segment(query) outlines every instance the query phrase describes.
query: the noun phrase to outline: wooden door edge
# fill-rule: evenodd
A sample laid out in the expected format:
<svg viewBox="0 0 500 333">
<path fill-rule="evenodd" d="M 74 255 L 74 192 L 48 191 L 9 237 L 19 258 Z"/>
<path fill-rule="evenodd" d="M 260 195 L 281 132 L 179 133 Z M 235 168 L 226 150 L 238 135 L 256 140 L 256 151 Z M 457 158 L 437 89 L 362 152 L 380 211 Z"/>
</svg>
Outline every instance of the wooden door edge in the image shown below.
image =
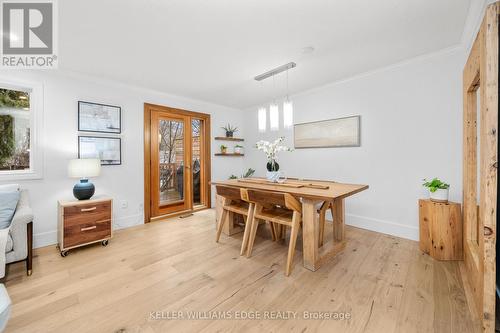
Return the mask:
<svg viewBox="0 0 500 333">
<path fill-rule="evenodd" d="M 481 93 L 480 110 L 480 122 L 481 130 L 480 137 L 481 151 L 480 160 L 481 184 L 480 188 L 481 198 L 481 206 L 478 233 L 480 259 L 476 274 L 469 264 L 470 260 L 467 259 L 470 253 L 466 243 L 464 255 L 465 261 L 461 267 L 465 273 L 463 280 L 471 286 L 467 295 L 467 302 L 469 307 L 475 306 L 482 332 L 495 332 L 496 274 L 495 249 L 497 220 L 497 168 L 493 167 L 498 158 L 498 61 L 498 25 L 500 10 L 500 1 L 487 6 L 481 25 L 468 59 L 473 56 L 475 45 L 479 45 L 479 62 Z M 468 75 L 467 70 L 475 64 L 469 64 L 469 59 L 464 72 L 464 86 L 473 85 L 477 79 L 475 75 Z M 466 145 L 467 123 L 469 116 L 465 113 L 468 107 L 464 103 L 464 162 L 468 162 L 465 158 L 469 152 Z M 464 207 L 469 199 L 466 196 L 469 178 L 465 171 L 468 165 L 464 165 Z M 492 230 L 492 235 L 486 239 L 480 236 L 483 232 L 483 227 L 487 227 Z M 469 225 L 464 225 L 464 236 L 468 237 Z M 464 88 L 464 102 L 467 92 Z M 464 223 L 468 214 L 464 214 Z M 477 146 L 473 148 L 476 154 Z M 464 243 L 468 242 L 466 237 Z M 487 110 L 494 110 L 492 113 Z"/>
<path fill-rule="evenodd" d="M 151 220 L 151 196 L 150 198 L 151 190 L 150 188 L 151 178 L 150 172 L 151 168 L 151 153 L 150 155 L 151 143 L 150 141 L 151 137 L 151 109 L 149 105 L 145 103 L 144 106 L 144 201 L 143 205 L 144 213 L 144 223 L 149 223 Z"/>
</svg>

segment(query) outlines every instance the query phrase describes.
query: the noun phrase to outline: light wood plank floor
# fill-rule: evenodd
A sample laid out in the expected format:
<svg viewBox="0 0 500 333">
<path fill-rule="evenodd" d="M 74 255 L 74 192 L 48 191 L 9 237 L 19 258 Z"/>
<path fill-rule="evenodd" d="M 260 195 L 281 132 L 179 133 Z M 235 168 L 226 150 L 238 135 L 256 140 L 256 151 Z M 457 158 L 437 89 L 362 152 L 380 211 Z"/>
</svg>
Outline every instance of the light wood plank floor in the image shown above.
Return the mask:
<svg viewBox="0 0 500 333">
<path fill-rule="evenodd" d="M 6 332 L 197 332 L 242 331 L 269 332 L 287 331 L 300 332 L 475 332 L 476 323 L 469 312 L 457 263 L 436 261 L 420 253 L 415 242 L 351 227 L 347 228 L 348 245 L 344 251 L 315 273 L 303 268 L 299 243 L 294 270 L 288 279 L 283 274 L 287 245 L 270 241 L 264 228 L 255 245 L 253 258 L 239 257 L 241 234 L 230 237 L 222 235 L 220 244 L 215 243 L 214 210 L 206 210 L 188 218 L 148 224 L 117 232 L 106 249 L 99 245 L 71 251 L 68 257 L 62 258 L 54 246 L 35 250 L 33 276 L 26 277 L 23 263 L 9 266 L 6 285 L 13 302 L 13 312 Z M 264 316 L 266 311 L 290 311 L 288 316 L 297 315 L 297 319 L 281 320 L 173 320 L 173 314 L 179 312 L 186 318 L 189 311 L 201 311 L 222 316 L 251 314 Z M 341 312 L 350 314 L 349 320 L 304 320 L 304 311 Z"/>
</svg>

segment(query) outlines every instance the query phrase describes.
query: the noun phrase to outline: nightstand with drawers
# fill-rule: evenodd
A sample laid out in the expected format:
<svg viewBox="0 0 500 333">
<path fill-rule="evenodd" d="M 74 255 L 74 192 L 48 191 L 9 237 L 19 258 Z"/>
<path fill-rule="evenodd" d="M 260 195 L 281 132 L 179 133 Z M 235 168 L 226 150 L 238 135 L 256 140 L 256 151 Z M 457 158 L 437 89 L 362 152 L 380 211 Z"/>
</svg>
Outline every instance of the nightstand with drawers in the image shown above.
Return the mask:
<svg viewBox="0 0 500 333">
<path fill-rule="evenodd" d="M 100 242 L 103 246 L 107 245 L 109 240 L 112 236 L 112 199 L 104 196 L 96 196 L 89 200 L 78 200 L 58 201 L 58 246 L 61 254 L 64 258 L 68 254 L 68 250 L 90 244 Z"/>
</svg>

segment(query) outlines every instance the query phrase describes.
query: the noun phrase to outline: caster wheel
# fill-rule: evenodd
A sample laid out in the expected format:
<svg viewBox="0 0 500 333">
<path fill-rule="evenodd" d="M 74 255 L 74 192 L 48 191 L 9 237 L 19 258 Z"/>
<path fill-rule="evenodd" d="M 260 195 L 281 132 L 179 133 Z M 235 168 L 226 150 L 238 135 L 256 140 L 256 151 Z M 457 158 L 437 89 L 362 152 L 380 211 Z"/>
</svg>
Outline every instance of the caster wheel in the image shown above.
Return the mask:
<svg viewBox="0 0 500 333">
<path fill-rule="evenodd" d="M 60 254 L 62 257 L 66 257 L 68 255 L 68 251 L 67 250 L 65 251 L 61 251 Z"/>
<path fill-rule="evenodd" d="M 102 246 L 107 246 L 108 244 L 108 240 L 104 240 L 101 242 Z"/>
</svg>

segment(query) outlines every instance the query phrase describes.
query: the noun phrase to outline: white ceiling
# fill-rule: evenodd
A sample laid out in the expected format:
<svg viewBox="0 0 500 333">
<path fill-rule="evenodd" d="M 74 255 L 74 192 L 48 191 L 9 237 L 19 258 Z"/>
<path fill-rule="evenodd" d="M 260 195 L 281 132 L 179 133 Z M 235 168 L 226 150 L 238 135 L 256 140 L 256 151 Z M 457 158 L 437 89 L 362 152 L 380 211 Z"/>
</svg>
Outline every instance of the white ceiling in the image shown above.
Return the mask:
<svg viewBox="0 0 500 333">
<path fill-rule="evenodd" d="M 284 74 L 277 78 L 274 91 L 272 79 L 259 83 L 253 77 L 275 67 L 291 61 L 297 62 L 297 67 L 290 71 L 290 92 L 298 92 L 460 43 L 470 0 L 239 0 L 65 0 L 59 1 L 60 69 L 81 72 L 169 93 L 240 108 L 251 106 L 270 100 L 273 94 L 283 95 L 285 88 Z M 316 51 L 305 55 L 302 49 L 312 45 Z"/>
</svg>

